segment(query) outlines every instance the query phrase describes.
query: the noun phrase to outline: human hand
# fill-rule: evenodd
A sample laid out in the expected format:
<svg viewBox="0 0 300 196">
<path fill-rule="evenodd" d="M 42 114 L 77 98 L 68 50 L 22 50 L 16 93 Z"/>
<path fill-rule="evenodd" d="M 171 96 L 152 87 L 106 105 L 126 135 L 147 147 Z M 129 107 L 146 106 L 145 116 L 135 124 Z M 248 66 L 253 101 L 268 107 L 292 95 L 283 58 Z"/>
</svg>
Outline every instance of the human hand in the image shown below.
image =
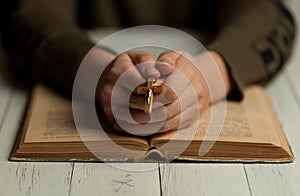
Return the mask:
<svg viewBox="0 0 300 196">
<path fill-rule="evenodd" d="M 158 132 L 165 132 L 178 129 L 180 125 L 182 127 L 180 128 L 187 127 L 199 118 L 196 114 L 203 111 L 213 102 L 223 98 L 230 91 L 230 81 L 225 63 L 217 53 L 211 51 L 209 54 L 213 57 L 218 67 L 224 82 L 225 91 L 222 93 L 212 98 L 209 88 L 220 89 L 217 85 L 221 85 L 216 82 L 209 82 L 213 84 L 208 85 L 201 72 L 193 63 L 196 61 L 204 63 L 205 59 L 201 54 L 194 57 L 182 51 L 167 51 L 158 57 L 157 61 L 162 63 L 157 63 L 156 67 L 162 75 L 166 77 L 163 86 L 163 92 L 154 96 L 154 102 L 160 102 L 162 105 L 153 108 L 157 115 L 155 119 L 152 123 L 161 123 L 160 120 L 164 120 L 163 125 Z M 126 123 L 126 127 L 130 127 L 131 130 L 135 130 L 136 125 L 136 121 L 139 124 L 149 123 L 149 115 L 143 112 L 144 104 L 144 97 L 136 95 L 132 95 L 130 103 L 132 110 L 131 114 L 135 122 L 130 121 L 125 115 L 121 120 Z M 205 69 L 207 74 L 206 78 L 215 77 L 214 70 L 208 70 L 211 69 L 216 69 L 209 65 L 203 69 Z M 119 130 L 123 129 L 115 123 L 115 129 Z M 192 95 L 196 95 L 193 100 Z M 166 118 L 160 118 L 165 115 Z M 153 130 L 149 130 L 150 133 Z"/>
<path fill-rule="evenodd" d="M 137 84 L 142 84 L 147 80 L 145 79 L 151 77 L 156 79 L 160 77 L 160 73 L 155 67 L 155 60 L 153 56 L 149 53 L 145 51 L 130 51 L 122 54 L 116 57 L 109 65 L 104 71 L 100 79 L 97 89 L 96 96 L 96 100 L 102 107 L 108 121 L 113 126 L 115 119 L 112 109 L 112 105 L 111 100 L 114 86 L 120 77 L 126 72 L 127 77 L 131 80 L 127 82 L 123 82 L 121 88 L 118 88 L 118 96 L 114 97 L 114 102 L 118 104 L 116 114 L 120 113 L 123 107 L 128 107 L 128 99 L 124 96 L 129 94 L 127 93 L 132 93 L 130 90 L 130 83 Z M 129 107 L 133 101 L 134 97 L 129 99 Z M 139 95 L 139 99 L 144 99 L 144 95 Z M 139 107 L 140 108 L 145 105 L 143 101 Z M 131 109 L 135 110 L 134 107 Z"/>
</svg>

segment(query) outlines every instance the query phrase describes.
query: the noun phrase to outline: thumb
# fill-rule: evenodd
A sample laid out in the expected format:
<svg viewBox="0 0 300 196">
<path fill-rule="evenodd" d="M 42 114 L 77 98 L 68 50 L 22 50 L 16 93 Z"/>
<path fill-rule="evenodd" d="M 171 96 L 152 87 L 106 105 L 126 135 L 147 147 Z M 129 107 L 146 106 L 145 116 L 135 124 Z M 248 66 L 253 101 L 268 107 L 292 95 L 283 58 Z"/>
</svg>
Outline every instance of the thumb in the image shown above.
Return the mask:
<svg viewBox="0 0 300 196">
<path fill-rule="evenodd" d="M 136 67 L 143 77 L 146 78 L 146 79 L 151 77 L 152 78 L 158 79 L 160 76 L 161 75 L 159 71 L 155 66 L 155 60 L 154 58 L 149 52 L 145 51 L 133 51 L 129 52 L 129 55 Z"/>
</svg>

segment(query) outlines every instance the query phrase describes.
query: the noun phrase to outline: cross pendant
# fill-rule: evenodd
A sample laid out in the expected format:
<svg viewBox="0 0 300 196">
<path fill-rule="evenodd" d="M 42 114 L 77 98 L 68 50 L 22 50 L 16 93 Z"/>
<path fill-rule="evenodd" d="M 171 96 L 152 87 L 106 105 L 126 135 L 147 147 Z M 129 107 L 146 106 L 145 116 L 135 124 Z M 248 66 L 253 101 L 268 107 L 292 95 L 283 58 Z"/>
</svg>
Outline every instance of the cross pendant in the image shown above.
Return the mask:
<svg viewBox="0 0 300 196">
<path fill-rule="evenodd" d="M 162 92 L 162 86 L 155 85 L 156 80 L 153 78 L 149 78 L 146 84 L 142 86 L 137 87 L 135 92 L 138 94 L 145 94 L 145 103 L 144 112 L 146 113 L 150 113 L 152 112 L 153 98 L 154 93 L 158 93 Z"/>
</svg>

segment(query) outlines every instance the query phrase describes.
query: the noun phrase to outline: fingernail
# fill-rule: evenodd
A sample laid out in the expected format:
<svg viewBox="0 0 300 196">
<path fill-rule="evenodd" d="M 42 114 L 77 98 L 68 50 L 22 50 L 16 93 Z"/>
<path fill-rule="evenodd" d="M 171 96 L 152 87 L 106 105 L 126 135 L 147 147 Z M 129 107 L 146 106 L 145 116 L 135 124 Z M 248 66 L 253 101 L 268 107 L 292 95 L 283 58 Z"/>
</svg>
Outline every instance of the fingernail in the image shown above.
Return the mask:
<svg viewBox="0 0 300 196">
<path fill-rule="evenodd" d="M 147 76 L 158 77 L 159 77 L 160 73 L 156 68 L 152 67 L 148 67 L 145 69 L 145 73 Z"/>
<path fill-rule="evenodd" d="M 157 64 L 162 65 L 169 66 L 167 67 L 172 67 L 171 63 L 163 61 L 158 61 Z"/>
<path fill-rule="evenodd" d="M 159 71 L 160 71 L 161 75 L 167 75 L 173 72 L 174 71 L 174 67 L 172 66 L 173 65 L 165 61 L 159 61 L 161 62 L 157 62 L 156 67 Z"/>
</svg>

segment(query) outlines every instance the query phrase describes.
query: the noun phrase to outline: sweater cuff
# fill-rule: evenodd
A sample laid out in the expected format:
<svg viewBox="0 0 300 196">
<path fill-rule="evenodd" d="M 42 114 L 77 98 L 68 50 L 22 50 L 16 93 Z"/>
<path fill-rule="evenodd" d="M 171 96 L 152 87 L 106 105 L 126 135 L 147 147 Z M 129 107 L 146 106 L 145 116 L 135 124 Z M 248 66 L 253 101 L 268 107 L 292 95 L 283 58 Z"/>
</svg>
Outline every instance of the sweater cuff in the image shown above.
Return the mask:
<svg viewBox="0 0 300 196">
<path fill-rule="evenodd" d="M 213 42 L 208 45 L 208 49 L 214 50 L 220 54 L 228 65 L 233 78 L 237 85 L 240 89 L 244 89 L 248 84 L 253 83 L 253 81 L 261 81 L 266 74 L 263 63 L 260 57 L 254 49 L 254 46 L 251 46 L 253 40 L 250 40 L 251 35 L 247 32 L 243 32 L 238 28 L 232 26 L 228 27 L 220 32 L 220 34 Z"/>
<path fill-rule="evenodd" d="M 266 72 L 264 68 L 263 63 L 261 59 L 257 54 L 253 48 L 249 43 L 254 43 L 249 40 L 250 35 L 246 32 L 241 32 L 241 30 L 233 26 L 228 26 L 219 33 L 221 34 L 207 46 L 208 50 L 213 50 L 217 52 L 222 57 L 226 64 L 233 83 L 235 87 L 233 89 L 229 95 L 228 98 L 236 100 L 240 100 L 242 97 L 242 92 L 246 86 L 255 81 L 262 81 L 264 77 Z"/>
</svg>

